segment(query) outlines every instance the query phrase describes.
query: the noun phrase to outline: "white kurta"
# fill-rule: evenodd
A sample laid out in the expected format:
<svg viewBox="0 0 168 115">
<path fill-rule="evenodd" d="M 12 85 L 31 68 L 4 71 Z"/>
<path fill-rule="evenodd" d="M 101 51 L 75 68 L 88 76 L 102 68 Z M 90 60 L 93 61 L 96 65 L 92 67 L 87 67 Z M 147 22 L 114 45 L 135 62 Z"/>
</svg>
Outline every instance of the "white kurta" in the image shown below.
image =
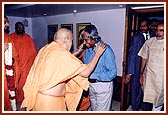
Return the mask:
<svg viewBox="0 0 168 115">
<path fill-rule="evenodd" d="M 138 55 L 147 60 L 146 66 L 143 75 L 144 73 L 144 85 L 143 83 L 144 96 L 143 100 L 144 102 L 148 102 L 152 103 L 157 106 L 155 107 L 162 105 L 164 102 L 164 39 L 160 40 L 157 40 L 156 37 L 155 37 L 146 41 L 141 49 L 138 54 Z"/>
</svg>

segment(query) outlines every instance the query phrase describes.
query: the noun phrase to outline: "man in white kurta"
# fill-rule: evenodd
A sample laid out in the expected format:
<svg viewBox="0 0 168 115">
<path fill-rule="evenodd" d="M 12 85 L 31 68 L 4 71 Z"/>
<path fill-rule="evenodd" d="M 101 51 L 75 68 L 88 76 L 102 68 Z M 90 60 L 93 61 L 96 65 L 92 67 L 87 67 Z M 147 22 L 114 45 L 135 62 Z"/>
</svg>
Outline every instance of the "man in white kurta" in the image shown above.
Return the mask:
<svg viewBox="0 0 168 115">
<path fill-rule="evenodd" d="M 140 80 L 141 85 L 143 86 L 144 96 L 143 100 L 144 102 L 148 102 L 153 104 L 153 110 L 158 107 L 160 107 L 160 109 L 164 102 L 164 24 L 159 24 L 157 30 L 156 35 L 157 33 L 156 37 L 150 38 L 152 39 L 147 40 L 139 52 L 138 55 L 142 57 L 141 72 L 140 78 L 141 77 L 143 76 L 143 81 Z"/>
</svg>

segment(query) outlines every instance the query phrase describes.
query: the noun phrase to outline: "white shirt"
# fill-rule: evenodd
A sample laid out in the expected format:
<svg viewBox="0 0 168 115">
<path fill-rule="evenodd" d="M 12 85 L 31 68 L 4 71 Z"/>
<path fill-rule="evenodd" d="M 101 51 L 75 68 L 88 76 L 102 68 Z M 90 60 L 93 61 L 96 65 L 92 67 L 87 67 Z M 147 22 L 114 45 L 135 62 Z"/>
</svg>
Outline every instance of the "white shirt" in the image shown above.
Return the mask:
<svg viewBox="0 0 168 115">
<path fill-rule="evenodd" d="M 149 31 L 148 33 L 143 33 L 145 40 L 149 39 L 150 37 Z M 146 35 L 148 35 L 148 38 L 146 38 Z"/>
</svg>

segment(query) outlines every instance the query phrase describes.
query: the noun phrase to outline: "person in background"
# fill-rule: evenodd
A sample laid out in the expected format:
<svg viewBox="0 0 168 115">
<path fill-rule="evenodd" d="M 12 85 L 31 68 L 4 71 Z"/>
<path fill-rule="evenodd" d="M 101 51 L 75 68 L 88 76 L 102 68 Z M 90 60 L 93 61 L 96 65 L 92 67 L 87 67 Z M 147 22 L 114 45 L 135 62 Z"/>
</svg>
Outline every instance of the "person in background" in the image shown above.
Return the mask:
<svg viewBox="0 0 168 115">
<path fill-rule="evenodd" d="M 106 48 L 104 44 L 102 44 L 96 47 L 94 57 L 91 62 L 87 64 L 83 64 L 80 60 L 70 53 L 70 49 L 72 45 L 73 36 L 71 31 L 67 29 L 63 28 L 61 28 L 55 33 L 54 37 L 54 41 L 40 49 L 39 53 L 38 53 L 29 73 L 25 84 L 23 88 L 24 90 L 25 97 L 21 106 L 22 108 L 26 108 L 27 111 L 76 111 L 77 106 L 81 97 L 83 90 L 87 90 L 89 84 L 88 81 L 88 77 L 90 74 L 94 69 L 97 63 L 97 62 Z"/>
<path fill-rule="evenodd" d="M 14 56 L 14 61 L 18 63 L 17 67 L 15 67 L 18 72 L 15 79 L 16 83 L 15 85 L 16 89 L 16 95 L 18 110 L 20 110 L 20 106 L 22 102 L 24 97 L 23 88 L 24 85 L 26 81 L 27 77 L 27 76 L 32 65 L 37 54 L 37 52 L 34 43 L 33 39 L 29 35 L 25 33 L 25 29 L 23 23 L 21 22 L 17 22 L 15 25 L 15 32 L 10 34 L 10 36 L 9 36 L 15 47 L 18 53 L 18 55 Z"/>
<path fill-rule="evenodd" d="M 158 20 L 154 18 L 155 19 L 152 19 L 150 20 L 149 31 L 154 32 L 156 35 L 157 26 L 159 22 Z"/>
<path fill-rule="evenodd" d="M 17 110 L 16 103 L 16 89 L 15 91 L 16 87 L 16 81 L 15 79 L 18 73 L 17 69 L 16 68 L 18 65 L 17 61 L 15 61 L 14 57 L 18 55 L 18 53 L 16 47 L 15 48 L 14 44 L 9 35 L 9 21 L 7 16 L 4 16 L 4 46 L 4 68 L 5 66 L 4 71 L 5 69 L 4 76 L 5 74 L 4 81 L 4 92 L 5 90 L 4 95 L 5 99 L 4 102 L 4 106 L 5 104 L 4 110 L 10 110 L 15 111 Z M 7 105 L 9 106 L 6 106 Z"/>
<path fill-rule="evenodd" d="M 7 82 L 6 71 L 4 66 L 4 71 L 5 69 L 4 74 L 4 110 L 7 111 L 11 111 L 12 109 L 10 99 L 8 88 Z M 7 17 L 8 16 L 4 16 L 4 53 L 8 48 L 8 44 L 6 44 L 10 41 L 8 41 L 9 31 L 9 21 Z"/>
<path fill-rule="evenodd" d="M 144 102 L 152 103 L 153 105 L 152 111 L 160 111 L 162 108 L 164 101 L 164 51 L 164 25 L 165 24 L 162 23 L 158 24 L 156 32 L 156 37 L 154 37 L 146 41 L 140 50 L 138 54 L 138 55 L 142 57 L 141 67 L 140 72 L 140 83 L 143 89 L 144 94 L 143 101 Z"/>
<path fill-rule="evenodd" d="M 105 51 L 99 60 L 97 66 L 89 77 L 89 93 L 91 104 L 90 108 L 92 112 L 93 111 L 110 111 L 112 108 L 112 104 L 113 86 L 113 80 L 116 76 L 117 74 L 117 70 L 116 66 L 115 57 L 114 53 L 111 47 L 107 44 L 104 45 L 106 45 L 106 49 Z M 98 34 L 98 33 L 97 29 L 95 25 L 90 25 L 86 26 L 81 34 L 82 34 L 82 37 L 86 44 L 86 48 L 87 46 L 84 56 L 84 63 L 86 64 L 90 63 L 90 62 L 95 54 L 95 49 L 97 45 L 104 44 L 104 42 L 102 42 L 101 38 Z"/>
<path fill-rule="evenodd" d="M 127 65 L 127 74 L 125 78 L 125 84 L 129 83 L 130 81 L 131 89 L 131 102 L 132 110 L 135 111 L 139 111 L 140 107 L 141 107 L 142 99 L 143 95 L 140 83 L 139 82 L 140 67 L 141 63 L 141 57 L 140 57 L 137 55 L 139 51 L 143 44 L 144 44 L 145 40 L 150 39 L 148 38 L 152 37 L 156 35 L 154 33 L 149 31 L 149 20 L 146 18 L 141 18 L 140 22 L 139 23 L 139 32 L 133 36 L 131 44 L 128 52 Z M 152 105 L 147 103 L 143 103 L 142 108 L 140 109 L 145 110 L 151 110 L 152 106 Z"/>
</svg>

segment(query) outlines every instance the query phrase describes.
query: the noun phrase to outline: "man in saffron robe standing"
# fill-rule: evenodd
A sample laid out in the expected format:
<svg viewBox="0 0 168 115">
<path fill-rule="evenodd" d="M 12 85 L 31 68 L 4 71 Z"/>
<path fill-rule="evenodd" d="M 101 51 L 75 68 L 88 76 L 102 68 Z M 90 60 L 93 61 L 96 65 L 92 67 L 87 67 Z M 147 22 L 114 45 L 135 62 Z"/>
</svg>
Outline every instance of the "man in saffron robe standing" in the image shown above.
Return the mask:
<svg viewBox="0 0 168 115">
<path fill-rule="evenodd" d="M 18 61 L 18 66 L 16 68 L 18 72 L 16 76 L 16 94 L 18 109 L 19 111 L 20 105 L 22 102 L 24 97 L 23 88 L 24 85 L 26 81 L 27 76 L 32 65 L 37 54 L 37 52 L 34 43 L 33 39 L 27 34 L 25 33 L 25 29 L 23 23 L 21 22 L 17 22 L 15 25 L 15 32 L 11 34 L 10 33 L 10 38 L 12 42 L 13 42 L 16 49 L 18 53 L 18 55 L 14 57 L 14 59 L 17 63 Z"/>
<path fill-rule="evenodd" d="M 16 81 L 15 79 L 18 74 L 18 70 L 16 69 L 18 66 L 18 62 L 15 60 L 14 59 L 18 54 L 17 50 L 16 49 L 12 40 L 10 39 L 9 34 L 9 21 L 7 16 L 4 16 L 4 49 L 5 57 L 4 62 L 5 66 L 4 79 L 4 110 L 7 111 L 14 110 L 12 111 L 16 110 L 16 94 L 15 96 Z M 13 49 L 9 49 L 9 44 L 7 43 L 11 43 L 12 46 L 10 47 Z M 10 50 L 12 50 L 12 57 L 10 57 Z M 8 71 L 12 71 L 12 75 L 11 72 Z M 11 62 L 9 61 L 10 59 L 11 61 Z M 7 59 L 9 60 L 6 60 Z"/>
<path fill-rule="evenodd" d="M 11 111 L 12 110 L 9 96 L 8 86 L 7 85 L 6 72 L 4 72 L 4 110 L 7 111 Z M 8 41 L 8 38 L 9 34 L 8 36 L 9 30 L 9 21 L 7 17 L 5 15 L 4 18 L 4 53 L 8 48 L 8 43 L 7 45 Z"/>
<path fill-rule="evenodd" d="M 83 89 L 87 90 L 89 83 L 88 85 L 88 80 L 87 78 L 89 75 L 93 70 L 96 65 L 99 58 L 101 56 L 105 49 L 105 45 L 104 44 L 97 46 L 95 55 L 93 59 L 90 63 L 86 65 L 81 62 L 83 61 L 81 61 L 69 52 L 72 44 L 73 36 L 71 31 L 64 28 L 60 28 L 56 33 L 54 37 L 54 41 L 49 44 L 48 44 L 41 49 L 38 54 L 29 73 L 25 84 L 23 88 L 24 89 L 25 97 L 21 106 L 22 107 L 26 107 L 27 111 L 31 110 L 36 111 L 76 111 L 76 109 L 81 97 Z"/>
</svg>

